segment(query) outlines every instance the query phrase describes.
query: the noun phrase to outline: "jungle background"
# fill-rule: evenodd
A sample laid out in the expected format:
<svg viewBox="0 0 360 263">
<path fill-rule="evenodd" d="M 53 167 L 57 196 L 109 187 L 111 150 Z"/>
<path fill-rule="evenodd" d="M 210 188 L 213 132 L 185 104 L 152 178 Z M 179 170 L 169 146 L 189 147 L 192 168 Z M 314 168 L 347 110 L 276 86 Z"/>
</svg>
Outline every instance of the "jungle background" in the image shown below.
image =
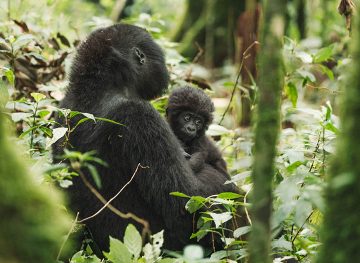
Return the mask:
<svg viewBox="0 0 360 263">
<path fill-rule="evenodd" d="M 60 0 L 2 0 L 0 4 L 0 124 L 0 262 L 103 262 L 349 262 L 360 260 L 360 205 L 359 186 L 360 164 L 359 117 L 360 24 L 356 22 L 356 1 L 344 0 L 278 0 L 266 1 L 244 0 Z M 161 233 L 154 233 L 153 242 L 143 246 L 140 233 L 130 224 L 123 240 L 111 239 L 110 251 L 103 254 L 105 259 L 98 259 L 86 245 L 67 259 L 62 259 L 72 245 L 68 235 L 77 228 L 77 217 L 69 212 L 61 188 L 71 187 L 71 178 L 79 175 L 80 167 L 89 169 L 95 181 L 102 181 L 93 164 L 99 161 L 94 153 L 67 152 L 65 157 L 71 164 L 52 165 L 51 145 L 61 138 L 70 134 L 76 127 L 55 127 L 54 114 L 59 112 L 70 119 L 79 114 L 84 115 L 78 125 L 86 121 L 100 121 L 96 116 L 57 108 L 67 86 L 67 73 L 77 46 L 91 31 L 120 21 L 145 27 L 164 50 L 170 75 L 170 91 L 176 86 L 188 83 L 203 89 L 212 97 L 216 108 L 215 119 L 208 132 L 221 150 L 227 163 L 232 179 L 244 192 L 244 202 L 238 203 L 230 193 L 201 199 L 189 197 L 188 211 L 207 203 L 215 203 L 230 207 L 243 206 L 250 225 L 240 227 L 224 237 L 225 249 L 206 256 L 198 246 L 189 246 L 181 253 L 161 252 Z M 193 238 L 200 238 L 203 232 L 214 231 L 222 235 L 225 221 L 231 220 L 232 214 L 210 214 L 211 224 L 194 234 Z M 163 115 L 167 100 L 167 94 L 151 103 Z"/>
</svg>

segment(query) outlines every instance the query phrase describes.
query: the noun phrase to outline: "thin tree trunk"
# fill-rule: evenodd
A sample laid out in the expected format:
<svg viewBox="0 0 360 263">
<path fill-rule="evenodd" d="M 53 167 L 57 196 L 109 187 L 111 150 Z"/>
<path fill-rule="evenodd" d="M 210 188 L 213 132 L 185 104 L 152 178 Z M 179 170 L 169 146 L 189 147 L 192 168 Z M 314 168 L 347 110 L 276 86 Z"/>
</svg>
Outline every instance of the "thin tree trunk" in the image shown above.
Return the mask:
<svg viewBox="0 0 360 263">
<path fill-rule="evenodd" d="M 282 39 L 284 31 L 284 16 L 286 0 L 272 0 L 266 2 L 264 6 L 264 19 L 262 25 L 259 58 L 259 82 L 258 80 L 259 91 L 258 112 L 255 136 L 255 152 L 252 176 L 254 185 L 252 196 L 252 231 L 250 241 L 250 263 L 265 263 L 272 262 L 270 255 L 270 219 L 272 207 L 272 191 L 271 187 L 274 171 L 274 161 L 276 153 L 276 146 L 279 132 L 280 122 L 280 100 L 283 83 L 282 50 Z"/>
<path fill-rule="evenodd" d="M 356 21 L 353 27 L 352 59 L 353 61 L 349 67 L 347 83 L 342 88 L 342 104 L 341 119 L 342 131 L 338 138 L 337 151 L 329 172 L 329 179 L 327 191 L 327 209 L 324 216 L 324 223 L 321 237 L 324 244 L 319 255 L 319 263 L 331 263 L 358 262 L 360 258 L 360 190 L 360 138 L 359 134 L 360 128 L 360 54 L 360 20 L 358 16 L 355 16 Z M 358 15 L 360 10 L 360 5 L 358 5 Z"/>
<path fill-rule="evenodd" d="M 240 60 L 240 64 L 242 61 L 241 76 L 241 83 L 244 90 L 241 90 L 241 115 L 240 126 L 245 127 L 250 126 L 251 122 L 251 109 L 253 96 L 253 92 L 251 89 L 251 85 L 253 84 L 253 80 L 257 78 L 256 65 L 256 56 L 258 47 L 255 43 L 258 39 L 258 27 L 260 16 L 260 5 L 256 5 L 256 2 L 247 0 L 246 6 L 246 11 L 241 14 L 239 18 L 238 25 L 238 34 L 240 41 L 241 45 Z"/>
</svg>

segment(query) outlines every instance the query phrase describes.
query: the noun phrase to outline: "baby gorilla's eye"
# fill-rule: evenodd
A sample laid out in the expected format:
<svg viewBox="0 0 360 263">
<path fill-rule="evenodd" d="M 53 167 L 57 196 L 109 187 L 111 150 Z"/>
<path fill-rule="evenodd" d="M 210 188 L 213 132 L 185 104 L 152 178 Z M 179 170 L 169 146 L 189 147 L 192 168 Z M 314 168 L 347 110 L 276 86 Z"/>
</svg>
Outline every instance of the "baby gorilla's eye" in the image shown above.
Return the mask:
<svg viewBox="0 0 360 263">
<path fill-rule="evenodd" d="M 202 124 L 202 120 L 198 119 L 195 121 L 195 123 L 199 128 Z"/>
<path fill-rule="evenodd" d="M 191 118 L 189 114 L 185 114 L 187 115 L 184 115 L 184 119 L 186 122 L 190 121 L 190 117 Z"/>
</svg>

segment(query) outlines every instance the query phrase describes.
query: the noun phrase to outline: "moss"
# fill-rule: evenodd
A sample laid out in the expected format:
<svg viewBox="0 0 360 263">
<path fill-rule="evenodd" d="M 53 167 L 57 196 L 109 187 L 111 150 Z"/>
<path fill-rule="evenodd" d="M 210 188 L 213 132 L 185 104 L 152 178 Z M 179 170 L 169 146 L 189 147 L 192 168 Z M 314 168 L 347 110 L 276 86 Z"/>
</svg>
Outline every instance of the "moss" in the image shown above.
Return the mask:
<svg viewBox="0 0 360 263">
<path fill-rule="evenodd" d="M 64 237 L 69 230 L 71 222 L 69 217 L 61 206 L 63 199 L 60 195 L 57 190 L 48 185 L 40 185 L 35 181 L 34 174 L 29 171 L 25 161 L 21 158 L 13 143 L 9 142 L 7 130 L 5 126 L 4 119 L 0 113 L 0 224 L 0 262 L 13 262 L 42 263 L 55 262 L 57 254 L 60 248 Z"/>
<path fill-rule="evenodd" d="M 270 256 L 270 218 L 272 207 L 272 182 L 275 169 L 274 166 L 274 161 L 276 154 L 276 147 L 280 125 L 280 100 L 283 83 L 282 41 L 284 26 L 284 20 L 282 14 L 284 12 L 286 2 L 282 0 L 274 0 L 272 1 L 267 1 L 261 33 L 261 49 L 259 55 L 259 97 L 257 115 L 256 132 L 255 130 L 254 160 L 252 176 L 254 185 L 252 197 L 253 209 L 252 207 L 253 220 L 250 244 L 250 261 L 254 263 L 261 262 L 261 263 L 272 262 Z"/>
</svg>

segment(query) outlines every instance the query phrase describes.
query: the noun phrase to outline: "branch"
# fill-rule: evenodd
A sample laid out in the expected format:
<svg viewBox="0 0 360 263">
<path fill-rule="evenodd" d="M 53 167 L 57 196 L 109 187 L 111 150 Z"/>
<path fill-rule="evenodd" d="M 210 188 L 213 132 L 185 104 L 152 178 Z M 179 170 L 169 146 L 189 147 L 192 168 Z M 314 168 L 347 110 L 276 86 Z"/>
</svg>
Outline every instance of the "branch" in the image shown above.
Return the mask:
<svg viewBox="0 0 360 263">
<path fill-rule="evenodd" d="M 130 219 L 130 218 L 142 225 L 143 225 L 142 237 L 144 238 L 146 234 L 150 234 L 149 223 L 145 220 L 139 217 L 132 213 L 128 212 L 129 213 L 124 213 L 119 210 L 110 204 L 131 182 L 134 178 L 138 171 L 139 167 L 142 168 L 147 168 L 149 167 L 144 167 L 139 163 L 136 168 L 132 176 L 128 182 L 121 188 L 117 194 L 108 201 L 96 190 L 86 178 L 82 171 L 80 169 L 76 169 L 76 172 L 78 172 L 80 177 L 84 183 L 89 189 L 89 190 L 105 205 L 97 211 L 97 212 L 90 216 L 86 218 L 79 221 L 78 222 L 78 223 L 82 223 L 92 218 L 93 218 L 103 211 L 106 207 L 114 213 L 120 217 L 126 219 Z"/>
<path fill-rule="evenodd" d="M 225 116 L 230 108 L 231 103 L 235 94 L 235 91 L 238 84 L 241 73 L 244 63 L 245 59 L 246 59 L 251 55 L 248 55 L 249 50 L 254 46 L 260 43 L 258 41 L 254 41 L 243 53 L 242 59 L 240 65 L 238 73 L 231 95 L 230 100 L 227 107 L 222 116 L 219 122 L 219 125 L 221 125 L 222 121 L 223 121 Z"/>
</svg>

